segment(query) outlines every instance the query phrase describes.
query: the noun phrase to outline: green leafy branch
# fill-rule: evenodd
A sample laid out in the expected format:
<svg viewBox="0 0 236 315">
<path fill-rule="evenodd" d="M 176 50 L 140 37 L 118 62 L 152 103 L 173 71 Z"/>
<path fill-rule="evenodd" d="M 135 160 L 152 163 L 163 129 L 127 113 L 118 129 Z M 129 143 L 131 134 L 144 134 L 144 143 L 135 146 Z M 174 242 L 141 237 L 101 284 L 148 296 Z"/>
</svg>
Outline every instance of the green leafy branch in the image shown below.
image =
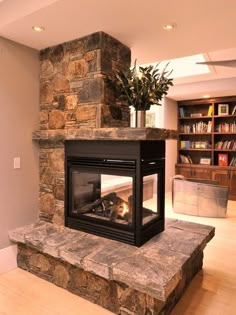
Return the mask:
<svg viewBox="0 0 236 315">
<path fill-rule="evenodd" d="M 169 87 L 173 85 L 173 78 L 169 78 L 172 72 L 167 70 L 168 63 L 160 73 L 159 64 L 158 62 L 155 66 L 151 65 L 144 67 L 140 66 L 138 67 L 135 60 L 134 66 L 130 69 L 126 71 L 119 69 L 114 70 L 111 76 L 108 76 L 106 79 L 107 86 L 112 89 L 116 97 L 122 101 L 124 101 L 135 108 L 135 110 L 149 110 L 152 105 L 161 105 L 160 102 L 164 95 L 167 95 Z"/>
</svg>

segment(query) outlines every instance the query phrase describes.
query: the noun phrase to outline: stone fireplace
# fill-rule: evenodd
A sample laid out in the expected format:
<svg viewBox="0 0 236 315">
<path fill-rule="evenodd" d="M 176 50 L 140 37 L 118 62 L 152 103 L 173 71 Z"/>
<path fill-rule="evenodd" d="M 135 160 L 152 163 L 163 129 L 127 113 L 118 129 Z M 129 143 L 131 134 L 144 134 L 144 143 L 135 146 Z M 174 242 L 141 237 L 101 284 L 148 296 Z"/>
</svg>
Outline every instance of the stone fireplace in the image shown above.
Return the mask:
<svg viewBox="0 0 236 315">
<path fill-rule="evenodd" d="M 111 72 L 116 66 L 127 68 L 130 66 L 130 49 L 112 37 L 102 32 L 98 32 L 88 36 L 45 49 L 40 52 L 40 61 L 41 65 L 40 84 L 41 88 L 40 97 L 40 129 L 42 133 L 42 139 L 40 139 L 40 219 L 60 225 L 64 225 L 64 191 L 65 187 L 64 182 L 64 142 L 59 140 L 65 139 L 65 134 L 73 135 L 77 130 L 84 129 L 83 137 L 89 136 L 88 128 L 129 127 L 129 109 L 127 105 L 118 103 L 114 97 L 111 91 L 106 88 L 104 81 L 105 75 Z M 53 134 L 52 141 L 44 141 L 43 137 L 48 133 Z"/>
<path fill-rule="evenodd" d="M 130 66 L 130 49 L 102 31 L 82 38 L 40 51 L 41 74 L 40 79 L 41 88 L 40 99 L 40 130 L 33 133 L 33 140 L 39 142 L 40 152 L 40 199 L 39 220 L 35 223 L 9 232 L 10 239 L 18 244 L 18 266 L 118 314 L 125 315 L 165 315 L 169 314 L 194 276 L 202 267 L 203 249 L 215 234 L 213 227 L 176 220 L 166 220 L 164 232 L 164 153 L 165 140 L 177 138 L 177 131 L 154 128 L 129 128 L 129 108 L 124 104 L 117 103 L 111 91 L 106 88 L 103 77 L 118 65 L 125 68 Z M 96 236 L 87 232 L 87 221 L 93 229 L 96 221 L 101 223 Z M 116 240 L 105 238 L 111 229 L 117 236 Z M 65 185 L 69 181 L 74 182 L 74 188 L 69 188 Z M 83 227 L 78 230 L 70 228 L 82 223 Z M 110 142 L 112 149 L 106 148 Z M 154 209 L 149 203 L 151 198 Z M 124 235 L 128 236 L 123 244 Z"/>
</svg>

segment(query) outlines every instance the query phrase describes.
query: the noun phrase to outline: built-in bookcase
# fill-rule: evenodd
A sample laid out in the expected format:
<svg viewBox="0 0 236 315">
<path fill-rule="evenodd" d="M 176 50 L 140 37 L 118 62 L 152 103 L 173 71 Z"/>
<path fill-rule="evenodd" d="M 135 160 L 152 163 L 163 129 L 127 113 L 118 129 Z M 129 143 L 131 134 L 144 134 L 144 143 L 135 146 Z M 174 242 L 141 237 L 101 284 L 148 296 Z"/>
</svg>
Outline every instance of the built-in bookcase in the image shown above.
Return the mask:
<svg viewBox="0 0 236 315">
<path fill-rule="evenodd" d="M 178 102 L 178 110 L 179 114 L 178 121 L 179 138 L 178 149 L 178 159 L 176 173 L 180 174 L 183 173 L 190 175 L 186 177 L 201 177 L 201 170 L 206 178 L 211 179 L 217 177 L 212 175 L 212 171 L 216 172 L 217 168 L 223 170 L 228 177 L 228 181 L 224 180 L 221 184 L 225 184 L 233 178 L 234 182 L 236 183 L 236 96 L 222 97 L 211 99 L 188 100 Z M 190 172 L 185 173 L 188 167 Z M 234 187 L 236 196 L 236 185 Z"/>
<path fill-rule="evenodd" d="M 179 127 L 179 163 L 202 164 L 219 165 L 220 161 L 219 158 L 222 158 L 224 153 L 227 164 L 226 166 L 236 166 L 236 96 L 228 97 L 211 99 L 183 101 L 178 103 L 179 115 L 179 119 L 178 123 Z"/>
</svg>

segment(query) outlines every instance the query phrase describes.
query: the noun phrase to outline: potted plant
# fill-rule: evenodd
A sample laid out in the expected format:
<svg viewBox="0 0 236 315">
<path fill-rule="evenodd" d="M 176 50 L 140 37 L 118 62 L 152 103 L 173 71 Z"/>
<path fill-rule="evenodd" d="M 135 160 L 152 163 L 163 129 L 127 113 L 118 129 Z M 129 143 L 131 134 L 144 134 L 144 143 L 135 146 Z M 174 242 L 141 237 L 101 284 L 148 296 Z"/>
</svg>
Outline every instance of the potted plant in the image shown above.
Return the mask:
<svg viewBox="0 0 236 315">
<path fill-rule="evenodd" d="M 163 72 L 158 68 L 159 64 L 146 66 L 137 66 L 136 62 L 135 60 L 134 66 L 128 70 L 116 69 L 113 71 L 112 75 L 107 77 L 106 81 L 108 85 L 113 91 L 115 95 L 119 100 L 124 101 L 128 103 L 128 105 L 133 106 L 136 112 L 136 127 L 144 127 L 145 123 L 145 112 L 150 109 L 151 105 L 161 105 L 160 102 L 162 100 L 163 96 L 168 94 L 169 87 L 173 85 L 173 78 L 168 78 L 172 71 L 166 71 L 168 64 L 164 67 Z M 144 126 L 139 126 L 139 120 L 143 125 Z"/>
</svg>

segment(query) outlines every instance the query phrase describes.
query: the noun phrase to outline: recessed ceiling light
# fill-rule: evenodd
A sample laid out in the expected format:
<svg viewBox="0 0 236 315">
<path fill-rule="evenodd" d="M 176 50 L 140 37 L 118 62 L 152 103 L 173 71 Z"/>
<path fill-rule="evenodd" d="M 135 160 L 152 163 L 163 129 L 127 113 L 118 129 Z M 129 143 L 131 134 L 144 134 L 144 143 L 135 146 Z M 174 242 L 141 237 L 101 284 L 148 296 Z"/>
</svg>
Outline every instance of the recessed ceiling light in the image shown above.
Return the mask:
<svg viewBox="0 0 236 315">
<path fill-rule="evenodd" d="M 168 23 L 170 24 L 163 25 L 163 29 L 168 30 L 172 30 L 172 29 L 177 27 L 176 23 Z"/>
<path fill-rule="evenodd" d="M 41 32 L 45 30 L 46 29 L 42 26 L 32 26 L 32 29 L 36 32 Z"/>
<path fill-rule="evenodd" d="M 208 94 L 204 95 L 203 94 L 203 98 L 209 98 L 211 96 Z"/>
</svg>

